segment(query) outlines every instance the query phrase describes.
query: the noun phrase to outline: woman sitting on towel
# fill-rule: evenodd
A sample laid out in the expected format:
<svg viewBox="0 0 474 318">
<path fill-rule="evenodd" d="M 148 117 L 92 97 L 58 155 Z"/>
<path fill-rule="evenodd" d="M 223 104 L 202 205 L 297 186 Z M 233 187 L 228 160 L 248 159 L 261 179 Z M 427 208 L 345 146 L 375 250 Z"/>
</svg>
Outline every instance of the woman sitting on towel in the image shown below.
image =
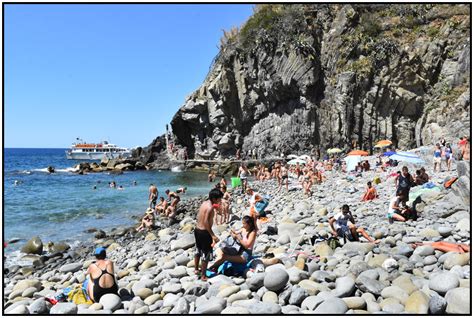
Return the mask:
<svg viewBox="0 0 474 318">
<path fill-rule="evenodd" d="M 209 269 L 213 271 L 217 271 L 220 265 L 222 265 L 225 261 L 229 261 L 235 263 L 245 264 L 251 259 L 253 248 L 256 240 L 256 236 L 257 232 L 255 223 L 253 218 L 249 216 L 244 216 L 242 220 L 242 227 L 239 231 L 235 231 L 231 228 L 231 236 L 239 243 L 241 247 L 237 255 L 226 255 L 222 249 L 217 249 L 216 252 L 217 258 L 214 264 Z"/>
<path fill-rule="evenodd" d="M 368 181 L 370 182 L 367 182 L 367 186 L 366 191 L 362 198 L 362 201 L 368 201 L 376 199 L 378 196 L 378 194 L 375 188 L 375 187 L 372 186 L 372 182 Z"/>
</svg>

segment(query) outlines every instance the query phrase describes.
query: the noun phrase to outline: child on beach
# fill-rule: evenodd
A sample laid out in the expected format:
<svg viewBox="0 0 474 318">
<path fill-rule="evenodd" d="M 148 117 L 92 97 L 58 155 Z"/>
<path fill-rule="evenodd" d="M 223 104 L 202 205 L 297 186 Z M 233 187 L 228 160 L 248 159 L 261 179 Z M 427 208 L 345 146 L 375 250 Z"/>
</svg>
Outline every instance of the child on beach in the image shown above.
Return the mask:
<svg viewBox="0 0 474 318">
<path fill-rule="evenodd" d="M 362 201 L 368 201 L 376 199 L 378 196 L 378 194 L 375 188 L 375 187 L 372 186 L 372 182 L 368 181 L 370 182 L 367 182 L 367 186 L 366 191 L 362 198 Z"/>
</svg>

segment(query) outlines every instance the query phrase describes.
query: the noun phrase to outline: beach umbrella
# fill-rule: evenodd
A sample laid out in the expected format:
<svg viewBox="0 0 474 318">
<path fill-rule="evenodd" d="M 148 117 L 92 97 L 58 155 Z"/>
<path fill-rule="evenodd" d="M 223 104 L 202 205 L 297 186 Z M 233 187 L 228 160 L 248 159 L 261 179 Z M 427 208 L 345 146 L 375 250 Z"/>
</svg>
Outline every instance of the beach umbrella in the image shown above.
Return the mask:
<svg viewBox="0 0 474 318">
<path fill-rule="evenodd" d="M 342 159 L 346 162 L 347 168 L 346 166 L 347 171 L 354 171 L 357 165 L 361 160 L 361 156 L 359 155 L 350 155 Z"/>
<path fill-rule="evenodd" d="M 306 164 L 306 161 L 305 160 L 297 159 L 293 159 L 289 161 L 288 164 L 291 165 L 302 164 Z"/>
<path fill-rule="evenodd" d="M 382 140 L 378 142 L 377 142 L 375 146 L 373 147 L 376 148 L 383 148 L 388 147 L 392 145 L 392 142 L 389 140 Z"/>
<path fill-rule="evenodd" d="M 296 159 L 299 157 L 297 155 L 291 154 L 287 156 L 287 159 Z"/>
<path fill-rule="evenodd" d="M 302 155 L 298 157 L 298 159 L 305 160 L 310 159 L 310 156 L 306 155 Z"/>
<path fill-rule="evenodd" d="M 415 153 L 407 152 L 397 152 L 397 153 L 390 156 L 389 157 L 390 159 L 399 161 L 411 163 L 416 164 L 421 164 L 425 163 L 425 161 L 417 155 Z"/>
<path fill-rule="evenodd" d="M 396 152 L 394 151 L 386 151 L 388 152 L 385 152 L 381 155 L 384 156 L 390 156 L 394 154 L 396 154 Z"/>
<path fill-rule="evenodd" d="M 368 154 L 368 152 L 361 150 L 353 150 L 346 155 L 350 156 L 352 155 L 361 156 L 367 156 Z"/>
<path fill-rule="evenodd" d="M 328 148 L 327 153 L 331 154 L 335 153 L 339 153 L 343 151 L 342 150 L 338 148 L 332 148 L 330 149 L 329 150 Z"/>
</svg>

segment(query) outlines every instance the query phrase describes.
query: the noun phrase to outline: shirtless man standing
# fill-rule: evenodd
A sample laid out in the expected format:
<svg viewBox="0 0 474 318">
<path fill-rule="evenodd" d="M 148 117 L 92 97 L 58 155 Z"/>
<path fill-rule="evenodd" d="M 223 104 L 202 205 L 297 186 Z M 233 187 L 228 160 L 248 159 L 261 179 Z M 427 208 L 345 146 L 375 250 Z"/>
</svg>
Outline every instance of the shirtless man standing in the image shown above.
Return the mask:
<svg viewBox="0 0 474 318">
<path fill-rule="evenodd" d="M 158 196 L 158 191 L 157 187 L 153 184 L 150 184 L 149 191 L 149 200 L 150 202 L 149 207 L 152 209 L 154 209 L 156 205 L 156 203 Z"/>
<path fill-rule="evenodd" d="M 209 200 L 203 202 L 197 215 L 197 224 L 194 233 L 197 251 L 194 258 L 195 268 L 195 274 L 199 275 L 199 268 L 198 268 L 200 259 L 202 258 L 201 267 L 201 279 L 205 281 L 207 280 L 206 273 L 208 263 L 212 257 L 212 246 L 219 241 L 218 237 L 213 233 L 212 228 L 214 216 L 214 210 L 219 208 L 223 194 L 220 190 L 215 188 L 209 192 Z"/>
</svg>

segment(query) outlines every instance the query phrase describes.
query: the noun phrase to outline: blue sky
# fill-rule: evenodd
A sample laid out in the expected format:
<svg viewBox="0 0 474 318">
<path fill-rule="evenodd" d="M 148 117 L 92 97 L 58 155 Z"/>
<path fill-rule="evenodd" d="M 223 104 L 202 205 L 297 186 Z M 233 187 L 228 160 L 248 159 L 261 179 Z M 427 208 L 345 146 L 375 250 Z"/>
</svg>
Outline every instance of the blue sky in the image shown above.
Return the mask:
<svg viewBox="0 0 474 318">
<path fill-rule="evenodd" d="M 208 71 L 211 62 L 218 52 L 219 41 L 224 31 L 234 26 L 241 26 L 252 13 L 252 5 L 207 5 L 203 4 L 181 5 L 148 4 L 144 5 L 48 5 L 4 5 L 4 72 L 5 80 L 4 129 L 5 147 L 67 148 L 78 136 L 89 142 L 97 142 L 105 138 L 116 144 L 127 147 L 148 145 L 155 137 L 165 132 L 165 126 L 190 94 L 200 86 Z"/>
</svg>

